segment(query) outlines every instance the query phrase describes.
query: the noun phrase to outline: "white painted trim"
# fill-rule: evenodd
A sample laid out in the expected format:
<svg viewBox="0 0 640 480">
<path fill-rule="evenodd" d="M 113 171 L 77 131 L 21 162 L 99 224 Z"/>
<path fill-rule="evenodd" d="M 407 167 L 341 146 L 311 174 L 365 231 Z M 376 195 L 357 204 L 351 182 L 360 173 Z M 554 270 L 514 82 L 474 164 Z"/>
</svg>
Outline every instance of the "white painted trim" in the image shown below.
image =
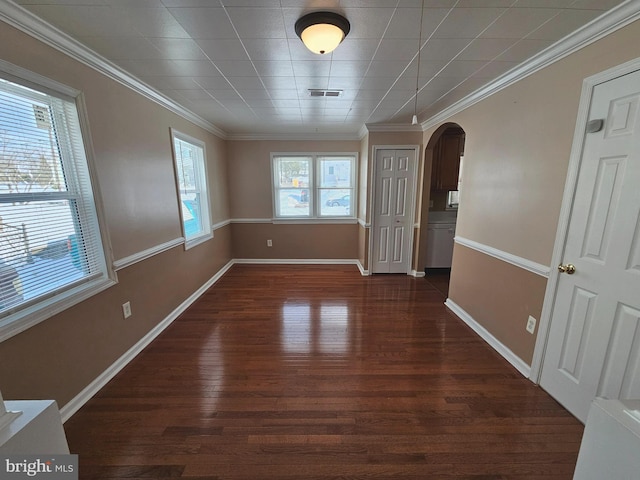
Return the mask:
<svg viewBox="0 0 640 480">
<path fill-rule="evenodd" d="M 552 265 L 558 265 L 562 263 L 569 225 L 582 157 L 583 147 L 593 90 L 598 85 L 640 69 L 640 57 L 584 79 L 577 115 L 576 125 L 573 139 L 564 191 L 552 257 Z M 547 283 L 540 319 L 538 325 L 538 332 L 531 367 L 531 380 L 537 384 L 540 380 L 551 321 L 551 317 L 555 302 L 558 279 L 558 272 L 554 270 Z"/>
<path fill-rule="evenodd" d="M 227 134 L 227 139 L 231 141 L 361 141 L 360 130 L 359 131 L 350 133 L 326 133 L 328 134 L 306 132 L 302 133 L 287 133 L 265 134 L 255 133 L 257 134 Z"/>
<path fill-rule="evenodd" d="M 357 220 L 359 225 L 360 225 L 364 228 L 371 228 L 371 223 L 367 223 L 365 220 L 358 218 Z"/>
<path fill-rule="evenodd" d="M 275 265 L 280 264 L 285 265 L 289 264 L 302 265 L 315 265 L 319 264 L 324 265 L 359 265 L 359 269 L 361 266 L 359 260 L 355 259 L 258 259 L 246 258 L 242 259 L 233 259 L 234 264 L 273 264 Z"/>
<path fill-rule="evenodd" d="M 419 278 L 425 277 L 425 272 L 423 271 L 412 270 L 410 274 L 410 275 L 414 277 Z"/>
<path fill-rule="evenodd" d="M 357 265 L 357 266 L 362 276 L 369 276 L 370 274 L 369 270 L 365 270 L 362 264 L 359 259 L 357 261 L 356 259 Z"/>
<path fill-rule="evenodd" d="M 183 236 L 175 239 L 120 259 L 113 262 L 113 268 L 118 271 L 139 262 L 183 244 L 186 242 Z M 213 234 L 217 230 L 235 222 L 235 221 L 229 219 L 224 221 L 213 224 L 211 228 Z M 204 236 L 197 239 L 191 247 L 203 242 L 210 240 L 213 236 Z M 259 223 L 254 221 L 246 223 Z M 271 223 L 269 219 L 266 223 Z"/>
<path fill-rule="evenodd" d="M 462 308 L 448 297 L 444 304 L 457 316 L 473 330 L 486 342 L 504 358 L 525 377 L 529 378 L 530 374 L 530 366 L 520 358 L 495 337 Z"/>
<path fill-rule="evenodd" d="M 549 278 L 551 270 L 550 266 L 543 265 L 532 261 L 495 248 L 460 236 L 455 236 L 454 239 L 455 243 L 472 249 L 498 259 L 546 278 Z"/>
<path fill-rule="evenodd" d="M 291 218 L 290 219 L 284 218 L 279 218 L 273 219 L 272 223 L 275 225 L 280 224 L 356 224 L 358 223 L 357 219 L 353 217 L 343 218 L 337 218 Z"/>
<path fill-rule="evenodd" d="M 223 228 L 226 226 L 231 224 L 232 222 L 231 218 L 226 220 L 213 224 L 211 228 L 212 230 L 212 232 L 214 232 L 219 229 Z"/>
<path fill-rule="evenodd" d="M 36 39 L 125 86 L 146 98 L 164 107 L 185 119 L 223 139 L 228 137 L 226 132 L 167 97 L 90 49 L 60 30 L 23 8 L 8 0 L 0 0 L 0 20 L 18 29 Z"/>
<path fill-rule="evenodd" d="M 398 124 L 366 124 L 365 126 L 368 132 L 422 132 L 422 128 L 420 125 Z"/>
<path fill-rule="evenodd" d="M 522 64 L 507 72 L 489 84 L 479 89 L 421 123 L 423 130 L 439 125 L 454 115 L 548 66 L 635 21 L 640 17 L 640 3 L 636 0 L 627 0 L 549 47 Z"/>
<path fill-rule="evenodd" d="M 65 422 L 114 377 L 118 373 L 159 335 L 181 314 L 224 275 L 233 265 L 233 261 L 230 261 L 200 288 L 184 301 L 140 340 L 95 379 L 77 395 L 60 409 L 63 423 Z"/>
<path fill-rule="evenodd" d="M 240 224 L 244 223 L 253 224 L 251 223 L 260 224 L 273 223 L 273 219 L 269 218 L 234 218 L 236 219 L 231 219 L 230 222 L 234 224 Z"/>
<path fill-rule="evenodd" d="M 161 253 L 180 245 L 183 245 L 185 241 L 183 237 L 179 237 L 179 238 L 172 240 L 120 259 L 113 262 L 113 268 L 117 271 L 147 259 L 153 256 Z"/>
</svg>

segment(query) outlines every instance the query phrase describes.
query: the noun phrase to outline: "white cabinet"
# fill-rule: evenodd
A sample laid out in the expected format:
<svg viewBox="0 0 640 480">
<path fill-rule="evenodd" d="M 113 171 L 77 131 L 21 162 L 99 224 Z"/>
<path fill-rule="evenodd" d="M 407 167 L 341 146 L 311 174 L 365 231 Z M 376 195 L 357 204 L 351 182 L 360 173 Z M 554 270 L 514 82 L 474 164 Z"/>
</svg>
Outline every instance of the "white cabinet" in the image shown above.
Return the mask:
<svg viewBox="0 0 640 480">
<path fill-rule="evenodd" d="M 596 398 L 591 405 L 587 420 L 574 476 L 574 480 L 600 480 L 604 479 L 627 480 L 637 480 L 640 476 L 640 400 L 611 400 Z"/>
<path fill-rule="evenodd" d="M 427 251 L 426 268 L 451 268 L 454 244 L 455 230 L 455 223 L 429 223 L 427 227 Z"/>
</svg>

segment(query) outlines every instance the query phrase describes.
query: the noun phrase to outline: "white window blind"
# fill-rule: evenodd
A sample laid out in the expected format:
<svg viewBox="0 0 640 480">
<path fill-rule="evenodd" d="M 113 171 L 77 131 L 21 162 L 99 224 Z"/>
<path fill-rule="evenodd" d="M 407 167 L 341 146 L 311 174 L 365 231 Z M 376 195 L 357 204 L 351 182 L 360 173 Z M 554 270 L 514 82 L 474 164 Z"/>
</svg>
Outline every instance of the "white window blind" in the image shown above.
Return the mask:
<svg viewBox="0 0 640 480">
<path fill-rule="evenodd" d="M 77 109 L 74 99 L 34 90 L 0 78 L 0 326 L 4 326 L 15 318 L 15 314 L 26 310 L 30 315 L 39 308 L 46 308 L 69 292 L 76 293 L 95 279 L 107 279 L 107 270 Z"/>
</svg>

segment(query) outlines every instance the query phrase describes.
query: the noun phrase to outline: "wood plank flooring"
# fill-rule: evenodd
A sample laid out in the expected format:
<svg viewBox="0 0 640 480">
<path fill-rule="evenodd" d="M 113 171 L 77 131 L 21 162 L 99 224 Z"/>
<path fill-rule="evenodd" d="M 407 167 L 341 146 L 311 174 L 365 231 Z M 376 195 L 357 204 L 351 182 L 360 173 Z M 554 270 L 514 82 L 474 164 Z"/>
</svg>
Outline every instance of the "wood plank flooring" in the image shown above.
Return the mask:
<svg viewBox="0 0 640 480">
<path fill-rule="evenodd" d="M 80 455 L 80 479 L 309 479 L 571 479 L 583 430 L 582 425 L 545 393 L 522 376 L 443 306 L 444 296 L 426 281 L 402 275 L 379 275 L 363 278 L 354 266 L 298 266 L 236 265 L 157 339 L 65 424 L 71 451 Z"/>
</svg>

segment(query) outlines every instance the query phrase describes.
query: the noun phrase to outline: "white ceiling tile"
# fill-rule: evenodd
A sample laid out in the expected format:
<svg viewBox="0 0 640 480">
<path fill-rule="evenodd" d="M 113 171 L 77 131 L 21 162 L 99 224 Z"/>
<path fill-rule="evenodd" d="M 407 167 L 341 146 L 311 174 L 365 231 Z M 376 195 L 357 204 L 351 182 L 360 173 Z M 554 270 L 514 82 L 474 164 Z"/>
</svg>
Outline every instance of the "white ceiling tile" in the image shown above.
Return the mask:
<svg viewBox="0 0 640 480">
<path fill-rule="evenodd" d="M 455 8 L 444 20 L 434 33 L 432 38 L 444 38 L 451 39 L 462 38 L 471 39 L 475 38 L 480 34 L 506 10 L 501 8 Z"/>
<path fill-rule="evenodd" d="M 245 60 L 233 61 L 235 60 L 224 60 L 220 61 L 216 61 L 215 64 L 219 69 L 224 76 L 229 77 L 238 77 L 251 76 L 256 75 L 256 71 L 251 61 Z"/>
<path fill-rule="evenodd" d="M 155 47 L 159 54 L 160 58 L 167 59 L 173 59 L 177 60 L 181 59 L 188 60 L 206 60 L 206 57 L 199 45 L 194 40 L 187 38 L 166 38 L 148 38 L 147 41 Z"/>
<path fill-rule="evenodd" d="M 403 8 L 405 9 L 397 9 L 385 34 L 385 38 L 394 38 L 415 39 L 417 48 L 417 41 L 420 36 L 420 28 L 421 8 Z M 449 8 L 426 8 L 422 17 L 422 38 L 426 40 L 436 29 L 449 12 Z"/>
<path fill-rule="evenodd" d="M 293 66 L 295 77 L 312 77 L 323 76 L 325 77 L 329 75 L 331 70 L 331 62 L 298 61 L 292 63 Z"/>
<path fill-rule="evenodd" d="M 78 37 L 82 43 L 101 55 L 111 60 L 157 59 L 162 59 L 161 52 L 150 42 L 146 39 L 140 36 L 134 37 L 122 36 L 124 37 Z"/>
<path fill-rule="evenodd" d="M 198 39 L 197 44 L 202 50 L 208 58 L 215 62 L 219 60 L 249 60 L 242 43 L 238 38 L 230 38 L 228 39 Z"/>
<path fill-rule="evenodd" d="M 118 64 L 127 71 L 137 76 L 151 77 L 158 76 L 181 76 L 177 74 L 178 69 L 177 66 L 170 61 L 158 59 L 139 59 L 137 60 L 119 60 Z M 181 75 L 184 72 L 180 72 Z M 187 75 L 185 71 L 185 76 Z"/>
<path fill-rule="evenodd" d="M 591 21 L 602 14 L 596 10 L 564 10 L 551 20 L 529 35 L 528 38 L 532 39 L 551 40 L 557 40 L 564 37 L 581 26 Z"/>
<path fill-rule="evenodd" d="M 415 42 L 411 42 L 404 39 L 383 39 L 376 53 L 375 59 L 386 58 L 392 58 L 397 61 L 410 61 L 413 57 L 417 55 L 418 47 L 417 38 Z"/>
<path fill-rule="evenodd" d="M 279 77 L 293 76 L 294 72 L 291 61 L 253 61 L 254 65 L 257 71 L 260 76 Z"/>
<path fill-rule="evenodd" d="M 166 8 L 113 7 L 112 10 L 117 11 L 119 15 L 123 15 L 130 22 L 134 25 L 136 30 L 143 36 L 152 37 L 185 38 L 189 38 L 189 34 L 176 20 Z"/>
<path fill-rule="evenodd" d="M 295 77 L 291 77 L 264 77 L 261 79 L 266 88 L 271 89 L 296 89 L 297 85 Z"/>
<path fill-rule="evenodd" d="M 513 45 L 501 55 L 495 58 L 496 60 L 503 61 L 521 62 L 540 52 L 551 45 L 554 41 L 548 40 L 522 39 Z"/>
<path fill-rule="evenodd" d="M 416 81 L 420 8 L 423 0 L 198 0 L 17 0 L 22 5 L 180 104 L 230 133 L 358 132 L 363 122 L 400 123 L 409 122 L 413 110 Z M 422 118 L 427 118 L 515 66 L 622 1 L 618 0 L 426 0 L 422 27 L 424 47 L 421 52 L 418 103 Z M 296 20 L 309 11 L 324 9 L 341 12 L 351 21 L 352 31 L 335 51 L 323 56 L 310 53 L 293 31 Z M 344 90 L 340 98 L 311 99 L 308 88 L 332 88 Z"/>
<path fill-rule="evenodd" d="M 237 38 L 237 35 L 232 26 L 223 8 L 208 7 L 210 8 L 170 8 L 169 11 L 184 29 L 189 32 L 190 36 L 195 39 L 200 39 Z"/>
<path fill-rule="evenodd" d="M 486 65 L 487 61 L 468 61 L 456 60 L 448 64 L 440 73 L 440 77 L 463 77 L 465 78 L 473 74 L 478 71 Z"/>
<path fill-rule="evenodd" d="M 280 9 L 274 8 L 227 8 L 227 11 L 238 34 L 242 38 L 287 38 L 282 15 Z"/>
<path fill-rule="evenodd" d="M 333 61 L 328 65 L 330 66 L 329 75 L 341 77 L 346 77 L 363 78 L 369 65 L 369 62 L 345 61 Z"/>
<path fill-rule="evenodd" d="M 387 8 L 378 8 L 372 7 L 370 8 L 345 8 L 344 15 L 349 21 L 351 25 L 351 29 L 349 36 L 356 38 L 379 38 L 381 33 L 387 28 L 394 10 Z"/>
<path fill-rule="evenodd" d="M 118 13 L 118 10 L 107 6 L 75 6 L 33 5 L 28 9 L 37 15 L 44 17 L 51 23 L 71 35 L 80 37 L 99 36 L 107 37 L 130 36 L 138 36 L 139 34 L 133 23 L 129 22 L 126 17 Z"/>
<path fill-rule="evenodd" d="M 518 65 L 518 62 L 512 62 L 494 61 L 487 64 L 473 76 L 479 78 L 491 79 L 496 78 L 501 75 Z"/>
<path fill-rule="evenodd" d="M 262 38 L 260 39 L 244 39 L 243 42 L 245 48 L 252 61 L 264 61 L 269 60 L 274 61 L 283 60 L 290 61 L 289 45 L 288 40 L 283 38 L 270 39 L 266 38 Z"/>
<path fill-rule="evenodd" d="M 527 35 L 535 30 L 558 14 L 560 10 L 556 9 L 534 8 L 512 8 L 506 12 L 492 25 L 483 32 L 481 37 L 486 38 L 506 38 L 517 39 Z"/>
<path fill-rule="evenodd" d="M 270 98 L 268 92 L 264 89 L 238 89 L 238 93 L 245 101 L 249 102 L 255 100 L 269 100 Z"/>
<path fill-rule="evenodd" d="M 161 8 L 166 7 L 161 0 L 101 0 L 103 4 L 109 5 L 115 7 L 129 7 L 127 6 L 142 8 Z"/>
<path fill-rule="evenodd" d="M 331 59 L 335 60 L 346 61 L 344 60 L 356 61 L 371 60 L 378 47 L 378 42 L 370 39 L 360 39 L 348 37 L 340 44 L 339 47 L 331 53 Z"/>
<path fill-rule="evenodd" d="M 225 7 L 245 7 L 260 8 L 269 7 L 276 8 L 280 7 L 280 0 L 223 0 L 222 2 Z"/>
<path fill-rule="evenodd" d="M 576 0 L 570 4 L 567 8 L 584 9 L 594 9 L 602 11 L 606 11 L 611 9 L 623 3 L 623 0 Z"/>
<path fill-rule="evenodd" d="M 153 76 L 149 77 L 145 76 L 139 76 L 140 80 L 159 89 L 190 89 L 198 87 L 194 78 L 190 77 L 170 76 Z"/>
<path fill-rule="evenodd" d="M 503 53 L 514 45 L 519 40 L 515 39 L 483 38 L 479 38 L 472 41 L 456 58 L 456 60 L 492 60 Z"/>
<path fill-rule="evenodd" d="M 249 77 L 227 77 L 227 79 L 232 86 L 238 91 L 245 90 L 254 90 L 265 91 L 265 87 L 259 78 L 251 76 Z"/>
<path fill-rule="evenodd" d="M 449 60 L 455 57 L 471 43 L 472 39 L 446 39 L 432 38 L 422 48 L 420 56 L 421 61 L 434 61 Z"/>
<path fill-rule="evenodd" d="M 215 76 L 220 73 L 210 61 L 194 60 L 172 60 L 171 63 L 175 66 L 174 75 L 178 74 L 192 76 L 194 77 Z"/>
<path fill-rule="evenodd" d="M 229 82 L 222 75 L 218 74 L 211 76 L 201 76 L 191 77 L 194 83 L 198 84 L 201 88 L 210 89 L 226 89 L 230 88 Z"/>
</svg>

